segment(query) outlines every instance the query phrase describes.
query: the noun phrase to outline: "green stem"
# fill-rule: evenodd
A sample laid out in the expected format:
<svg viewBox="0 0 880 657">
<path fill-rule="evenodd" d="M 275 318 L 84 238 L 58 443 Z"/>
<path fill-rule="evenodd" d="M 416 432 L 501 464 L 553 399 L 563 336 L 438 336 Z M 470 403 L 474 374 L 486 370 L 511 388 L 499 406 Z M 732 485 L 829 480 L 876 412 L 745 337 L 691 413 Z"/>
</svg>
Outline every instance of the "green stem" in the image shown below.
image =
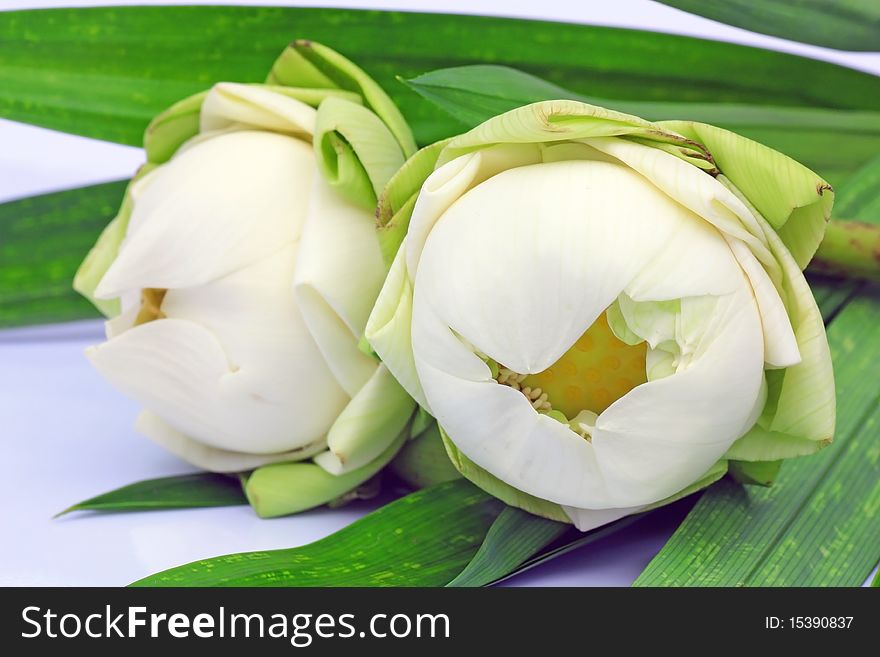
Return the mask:
<svg viewBox="0 0 880 657">
<path fill-rule="evenodd" d="M 880 281 L 880 225 L 857 221 L 834 220 L 828 224 L 825 236 L 809 266 L 810 271 L 833 275 Z"/>
</svg>

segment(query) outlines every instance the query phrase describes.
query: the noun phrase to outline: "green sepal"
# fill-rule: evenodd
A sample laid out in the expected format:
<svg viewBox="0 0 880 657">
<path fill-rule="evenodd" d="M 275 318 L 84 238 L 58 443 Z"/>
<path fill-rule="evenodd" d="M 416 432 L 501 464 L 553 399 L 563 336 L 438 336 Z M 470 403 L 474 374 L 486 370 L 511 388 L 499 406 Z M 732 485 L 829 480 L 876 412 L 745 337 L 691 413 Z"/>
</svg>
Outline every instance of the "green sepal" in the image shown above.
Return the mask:
<svg viewBox="0 0 880 657">
<path fill-rule="evenodd" d="M 778 460 L 815 454 L 831 443 L 831 438 L 817 440 L 766 429 L 762 424 L 772 421 L 772 414 L 768 414 L 768 418 L 759 420 L 746 434 L 733 443 L 724 456 L 733 460 L 755 462 Z M 782 390 L 780 381 L 777 391 Z"/>
<path fill-rule="evenodd" d="M 729 461 L 729 471 L 732 478 L 740 483 L 747 485 L 755 485 L 767 487 L 772 485 L 776 479 L 783 463 L 783 459 L 774 461 Z"/>
<path fill-rule="evenodd" d="M 444 140 L 430 145 L 420 150 L 407 160 L 389 181 L 379 198 L 376 213 L 379 230 L 378 236 L 382 255 L 387 267 L 390 267 L 404 239 L 421 186 L 434 170 L 440 153 L 450 140 Z"/>
<path fill-rule="evenodd" d="M 717 173 L 711 155 L 702 144 L 667 127 L 666 123 L 653 123 L 635 116 L 576 101 L 566 100 L 551 100 L 534 103 L 514 109 L 488 120 L 471 130 L 451 140 L 438 158 L 438 164 L 442 165 L 460 156 L 497 144 L 538 144 L 608 137 L 618 137 L 661 149 L 709 173 Z"/>
<path fill-rule="evenodd" d="M 450 460 L 457 471 L 478 487 L 509 505 L 522 509 L 528 512 L 548 519 L 570 524 L 571 520 L 560 505 L 534 496 L 519 490 L 502 481 L 466 457 L 455 445 L 443 429 L 439 428 L 443 442 Z"/>
<path fill-rule="evenodd" d="M 407 158 L 416 151 L 416 144 L 409 127 L 395 104 L 375 81 L 357 65 L 333 50 L 314 41 L 296 40 L 285 49 L 275 62 L 267 79 L 267 83 L 296 87 L 341 89 L 354 92 L 362 97 L 365 104 L 386 124 Z"/>
<path fill-rule="evenodd" d="M 825 225 L 830 218 L 834 195 L 831 185 L 817 174 L 784 154 L 735 133 L 707 124 L 684 121 L 663 121 L 658 124 L 682 134 L 704 145 L 722 172 L 763 216 L 778 234 L 801 269 L 805 268 L 824 236 Z"/>
<path fill-rule="evenodd" d="M 281 463 L 264 466 L 255 470 L 244 485 L 245 493 L 253 509 L 260 517 L 267 518 L 293 514 L 330 503 L 356 488 L 377 474 L 394 456 L 407 437 L 409 428 L 405 428 L 381 455 L 362 467 L 340 475 L 333 475 L 312 462 Z"/>
<path fill-rule="evenodd" d="M 670 496 L 643 508 L 641 512 L 648 511 L 665 506 L 706 488 L 722 478 L 728 471 L 729 460 L 721 459 L 714 464 L 701 478 L 688 486 Z"/>
<path fill-rule="evenodd" d="M 431 428 L 436 422 L 429 412 L 419 405 L 416 410 L 410 429 L 410 438 L 415 438 Z"/>
<path fill-rule="evenodd" d="M 93 295 L 100 281 L 115 259 L 125 235 L 133 209 L 131 190 L 133 185 L 141 178 L 157 167 L 153 164 L 147 163 L 140 168 L 127 187 L 121 206 L 117 215 L 104 229 L 95 244 L 90 250 L 76 272 L 72 285 L 75 290 L 90 301 L 105 317 L 114 317 L 120 313 L 121 307 L 119 299 L 98 299 Z"/>
<path fill-rule="evenodd" d="M 524 510 L 539 516 L 560 522 L 571 523 L 571 520 L 560 505 L 531 495 L 515 488 L 495 477 L 469 459 L 457 448 L 449 437 L 441 428 L 440 430 L 444 445 L 452 463 L 463 476 L 488 493 L 502 500 L 507 504 Z M 639 513 L 665 506 L 709 486 L 723 477 L 728 471 L 728 461 L 721 458 L 703 476 L 688 486 L 668 497 L 637 510 Z"/>
<path fill-rule="evenodd" d="M 146 153 L 147 161 L 153 164 L 160 164 L 168 162 L 181 145 L 199 133 L 200 116 L 201 108 L 208 91 L 204 91 L 177 102 L 154 118 L 145 130 L 143 143 Z"/>
<path fill-rule="evenodd" d="M 361 105 L 340 98 L 328 97 L 318 106 L 314 137 L 315 152 L 318 166 L 324 178 L 339 195 L 369 211 L 375 210 L 378 196 L 394 174 L 404 163 L 404 153 L 384 122 L 375 114 Z"/>
<path fill-rule="evenodd" d="M 388 469 L 409 485 L 417 489 L 427 487 L 435 484 L 463 477 L 449 459 L 438 425 L 434 421 L 432 425 L 415 437 L 406 442 L 390 464 Z"/>
</svg>

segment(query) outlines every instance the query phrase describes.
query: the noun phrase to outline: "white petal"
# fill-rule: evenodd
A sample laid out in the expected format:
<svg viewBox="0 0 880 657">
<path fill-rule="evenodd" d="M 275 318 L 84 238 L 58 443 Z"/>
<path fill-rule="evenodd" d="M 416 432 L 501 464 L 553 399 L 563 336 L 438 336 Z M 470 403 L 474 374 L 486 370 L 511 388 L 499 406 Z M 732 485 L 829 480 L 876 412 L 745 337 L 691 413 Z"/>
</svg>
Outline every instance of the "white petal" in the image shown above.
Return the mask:
<svg viewBox="0 0 880 657">
<path fill-rule="evenodd" d="M 788 367 L 800 362 L 801 357 L 791 321 L 779 293 L 764 268 L 744 243 L 735 239 L 730 239 L 730 248 L 749 279 L 761 318 L 765 349 L 764 358 L 767 365 L 776 368 Z"/>
<path fill-rule="evenodd" d="M 635 301 L 625 293 L 618 296 L 617 305 L 629 330 L 647 342 L 651 349 L 656 349 L 659 344 L 676 339 L 676 327 L 681 311 L 681 301 L 677 299 L 666 301 Z"/>
<path fill-rule="evenodd" d="M 681 221 L 668 240 L 652 259 L 646 263 L 627 287 L 626 291 L 629 297 L 638 301 L 659 301 L 706 295 L 719 296 L 733 292 L 739 285 L 740 275 L 736 260 L 731 256 L 729 247 L 712 225 L 691 214 L 691 221 Z"/>
<path fill-rule="evenodd" d="M 746 242 L 764 264 L 775 268 L 775 261 L 768 249 L 766 240 L 756 219 L 740 199 L 710 175 L 679 158 L 660 149 L 619 138 L 597 138 L 584 140 L 587 144 L 618 159 L 649 180 L 671 198 L 687 208 L 725 234 Z"/>
<path fill-rule="evenodd" d="M 578 161 L 519 167 L 499 174 L 473 187 L 443 213 L 424 242 L 415 283 L 412 342 L 416 367 L 432 412 L 462 452 L 495 476 L 526 493 L 564 505 L 586 509 L 637 507 L 661 500 L 699 479 L 749 427 L 763 382 L 763 345 L 760 320 L 750 287 L 721 234 L 713 228 L 690 230 L 686 222 L 703 222 L 632 170 L 604 162 Z M 711 303 L 716 311 L 706 318 L 703 297 L 693 298 L 669 332 L 689 347 L 687 368 L 638 387 L 612 405 L 598 418 L 591 444 L 551 418 L 536 413 L 521 393 L 493 382 L 488 367 L 473 353 L 475 349 L 519 372 L 540 372 L 558 359 L 608 305 L 670 246 L 677 252 L 676 271 L 685 272 L 706 265 L 703 251 L 693 247 L 704 242 L 713 256 L 715 273 L 704 277 L 676 276 L 680 289 L 667 285 L 663 295 L 728 293 Z M 651 281 L 642 276 L 643 289 L 650 296 Z M 675 241 L 680 231 L 693 237 Z"/>
<path fill-rule="evenodd" d="M 147 176 L 134 190 L 134 210 L 118 256 L 100 283 L 95 295 L 104 298 L 119 296 L 123 291 L 140 288 L 173 288 L 199 285 L 220 277 L 272 253 L 298 238 L 305 215 L 315 169 L 314 157 L 310 145 L 294 138 L 271 133 L 242 131 L 213 137 L 180 152 L 169 162 Z"/>
<path fill-rule="evenodd" d="M 324 357 L 340 384 L 350 396 L 354 396 L 373 374 L 376 368 L 375 360 L 358 349 L 358 340 L 362 334 L 374 302 L 381 288 L 385 273 L 373 216 L 340 197 L 318 176 L 311 197 L 311 202 L 302 235 L 294 280 L 295 291 L 303 317 Z"/>
<path fill-rule="evenodd" d="M 667 377 L 675 373 L 676 369 L 676 358 L 677 354 L 665 349 L 660 348 L 656 349 L 648 348 L 646 355 L 646 372 L 647 380 L 651 381 Z"/>
<path fill-rule="evenodd" d="M 507 169 L 541 162 L 543 150 L 536 144 L 505 144 L 484 149 L 475 153 L 461 156 L 445 164 L 432 173 L 424 183 L 419 193 L 407 233 L 407 266 L 411 279 L 415 278 L 426 239 L 437 221 L 452 204 L 470 188 Z"/>
<path fill-rule="evenodd" d="M 628 168 L 600 161 L 565 161 L 522 167 L 505 171 L 474 187 L 448 208 L 430 233 L 421 257 L 414 295 L 426 294 L 441 311 L 448 326 L 484 353 L 519 373 L 540 372 L 557 360 L 657 255 L 685 223 L 700 220 Z M 699 287 L 700 278 L 688 283 L 686 291 L 703 293 L 732 288 L 741 277 L 727 251 L 717 248 L 719 276 L 708 276 L 706 288 Z M 689 258 L 695 249 L 680 250 L 677 256 L 688 264 L 702 263 L 702 257 Z M 695 231 L 705 241 L 723 242 L 714 231 Z M 423 355 L 441 368 L 445 354 Z"/>
<path fill-rule="evenodd" d="M 140 307 L 140 302 L 128 304 L 117 316 L 112 318 L 105 322 L 105 334 L 108 340 L 117 336 L 133 327 L 139 313 Z"/>
<path fill-rule="evenodd" d="M 746 429 L 760 391 L 762 376 L 760 323 L 750 295 L 742 288 L 707 328 L 704 345 L 688 370 L 639 386 L 609 407 L 598 419 L 589 443 L 562 424 L 535 412 L 521 393 L 490 380 L 488 373 L 482 381 L 448 372 L 421 358 L 422 350 L 432 348 L 443 362 L 456 363 L 465 359 L 470 350 L 460 341 L 439 343 L 429 337 L 422 343 L 422 324 L 438 324 L 429 304 L 417 294 L 414 318 L 414 346 L 419 374 L 435 415 L 462 453 L 503 481 L 525 492 L 567 506 L 594 509 L 633 507 L 659 501 L 697 480 Z"/>
<path fill-rule="evenodd" d="M 327 439 L 329 450 L 315 458 L 316 463 L 332 474 L 342 474 L 363 466 L 384 452 L 399 435 L 411 417 L 416 403 L 397 382 L 383 364 L 374 368 L 374 375 L 345 408 L 330 429 Z"/>
<path fill-rule="evenodd" d="M 287 304 L 268 285 L 261 289 L 253 280 L 261 278 L 259 265 L 197 290 L 169 291 L 162 308 L 172 316 L 140 325 L 89 351 L 94 365 L 110 382 L 183 433 L 209 445 L 226 450 L 265 454 L 291 450 L 320 440 L 348 400 L 330 373 L 297 313 L 288 287 Z"/>
<path fill-rule="evenodd" d="M 303 102 L 264 87 L 226 82 L 217 84 L 208 93 L 203 102 L 200 114 L 200 132 L 223 130 L 233 127 L 253 128 L 288 134 L 308 141 L 314 132 L 317 111 Z"/>
<path fill-rule="evenodd" d="M 424 245 L 436 222 L 443 214 L 472 184 L 477 175 L 482 157 L 480 153 L 474 153 L 457 158 L 434 171 L 423 184 L 416 202 L 407 232 L 405 244 L 401 246 L 401 250 L 405 250 L 407 269 L 411 278 L 415 278 Z"/>
<path fill-rule="evenodd" d="M 366 326 L 365 335 L 368 341 L 386 366 L 411 397 L 421 406 L 431 412 L 419 381 L 414 361 L 411 338 L 413 291 L 407 271 L 405 256 L 406 256 L 406 237 L 398 251 Z"/>
<path fill-rule="evenodd" d="M 765 357 L 767 364 L 776 367 L 784 367 L 799 362 L 800 356 L 791 326 L 785 319 L 783 303 L 772 281 L 781 281 L 782 273 L 779 263 L 771 252 L 760 219 L 729 189 L 719 181 L 680 159 L 659 149 L 620 139 L 591 139 L 586 142 L 632 167 L 668 195 L 723 233 L 738 262 L 749 278 L 764 319 Z M 645 270 L 642 280 L 647 280 L 649 285 L 668 289 L 680 284 L 679 279 L 687 277 L 687 269 L 678 268 L 679 276 L 675 275 L 675 250 L 670 249 L 668 257 Z M 694 263 L 694 270 L 701 273 L 694 281 L 718 276 L 718 266 L 712 263 L 714 255 L 706 249 L 702 263 Z M 658 293 L 635 290 L 630 294 L 635 298 L 671 298 L 668 291 Z M 685 249 L 691 236 L 682 235 Z M 669 279 L 664 271 L 671 266 Z"/>
<path fill-rule="evenodd" d="M 781 240 L 766 223 L 761 220 L 770 245 L 784 272 L 789 310 L 801 358 L 799 363 L 785 370 L 781 389 L 768 430 L 815 441 L 829 441 L 833 436 L 836 418 L 835 387 L 831 358 L 823 320 L 811 291 L 800 268 Z"/>
<path fill-rule="evenodd" d="M 179 432 L 155 414 L 148 411 L 143 411 L 138 415 L 135 425 L 137 430 L 151 440 L 180 458 L 200 468 L 215 472 L 237 472 L 254 469 L 271 463 L 303 460 L 320 452 L 326 446 L 323 440 L 297 450 L 273 454 L 257 455 L 219 449 L 194 440 Z"/>
<path fill-rule="evenodd" d="M 709 469 L 754 421 L 754 411 L 762 392 L 763 374 L 761 326 L 754 303 L 745 289 L 736 294 L 720 300 L 689 367 L 667 377 L 639 386 L 610 406 L 597 420 L 592 442 L 612 499 L 618 500 L 621 506 L 651 503 L 664 498 L 687 486 Z"/>
<path fill-rule="evenodd" d="M 562 506 L 563 509 L 577 529 L 583 532 L 589 531 L 622 518 L 639 512 L 644 507 L 637 507 L 610 509 L 586 509 L 567 506 Z"/>
</svg>

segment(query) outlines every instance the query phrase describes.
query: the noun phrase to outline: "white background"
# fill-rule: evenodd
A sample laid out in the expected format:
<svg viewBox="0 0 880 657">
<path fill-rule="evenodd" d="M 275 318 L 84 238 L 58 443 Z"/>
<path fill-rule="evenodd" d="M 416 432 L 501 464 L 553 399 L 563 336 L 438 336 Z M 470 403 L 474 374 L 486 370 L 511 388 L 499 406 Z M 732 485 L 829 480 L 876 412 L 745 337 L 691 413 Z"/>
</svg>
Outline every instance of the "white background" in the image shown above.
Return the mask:
<svg viewBox="0 0 880 657">
<path fill-rule="evenodd" d="M 99 379 L 81 354 L 85 346 L 102 339 L 101 323 L 90 321 L 56 326 L 0 331 L 0 422 L 3 426 L 5 471 L 0 480 L 3 538 L 0 542 L 0 585 L 122 585 L 157 570 L 217 554 L 288 547 L 308 543 L 337 530 L 378 505 L 382 500 L 268 521 L 257 519 L 247 507 L 121 514 L 77 514 L 52 521 L 51 516 L 72 503 L 138 480 L 194 470 L 134 433 L 131 426 L 138 408 Z M 844 53 L 745 32 L 644 0 L 591 1 L 529 0 L 446 2 L 438 0 L 414 1 L 262 2 L 213 2 L 223 4 L 336 6 L 487 14 L 619 26 L 691 35 L 765 47 L 837 62 L 880 75 L 880 54 Z M 130 176 L 144 158 L 140 149 L 99 142 L 0 120 L 0 202 L 30 195 Z M 512 580 L 514 585 L 629 585 L 670 535 L 687 508 L 681 504 L 655 514 L 633 527 Z M 45 7 L 138 4 L 200 4 L 193 2 L 24 2 L 4 1 L 3 10 Z"/>
</svg>

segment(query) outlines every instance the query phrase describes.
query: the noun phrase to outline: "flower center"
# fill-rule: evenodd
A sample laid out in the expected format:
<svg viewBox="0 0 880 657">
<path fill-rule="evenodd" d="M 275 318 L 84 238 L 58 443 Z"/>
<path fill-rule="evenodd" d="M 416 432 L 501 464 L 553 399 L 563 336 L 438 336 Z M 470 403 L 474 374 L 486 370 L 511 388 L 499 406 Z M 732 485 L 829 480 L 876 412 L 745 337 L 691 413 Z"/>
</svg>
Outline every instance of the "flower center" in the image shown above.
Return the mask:
<svg viewBox="0 0 880 657">
<path fill-rule="evenodd" d="M 545 370 L 536 374 L 520 375 L 503 368 L 499 370 L 498 382 L 521 390 L 539 411 L 559 411 L 571 420 L 584 410 L 599 414 L 614 402 L 637 386 L 647 381 L 646 370 L 646 342 L 631 346 L 619 340 L 610 329 L 604 313 L 599 317 L 562 357 Z"/>
<path fill-rule="evenodd" d="M 134 324 L 136 326 L 158 319 L 164 318 L 165 316 L 161 309 L 161 306 L 167 291 L 166 289 L 150 288 L 144 288 L 141 292 L 141 305 Z"/>
</svg>

